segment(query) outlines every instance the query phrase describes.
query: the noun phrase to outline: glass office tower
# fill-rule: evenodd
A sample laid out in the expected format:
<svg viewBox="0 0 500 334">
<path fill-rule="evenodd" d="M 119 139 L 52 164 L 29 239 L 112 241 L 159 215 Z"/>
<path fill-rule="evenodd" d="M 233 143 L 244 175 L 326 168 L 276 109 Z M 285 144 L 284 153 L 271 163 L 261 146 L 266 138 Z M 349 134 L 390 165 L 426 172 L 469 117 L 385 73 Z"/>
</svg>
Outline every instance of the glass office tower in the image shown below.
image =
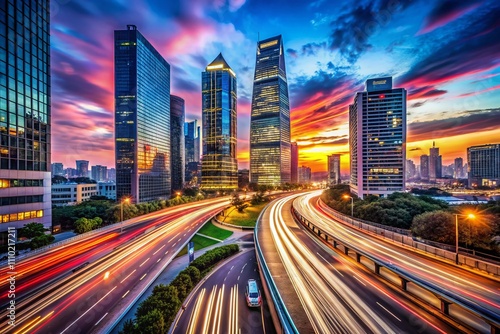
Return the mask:
<svg viewBox="0 0 500 334">
<path fill-rule="evenodd" d="M 237 85 L 236 76 L 220 53 L 212 63 L 208 65 L 202 75 L 202 113 L 203 147 L 201 189 L 230 190 L 238 188 L 238 169 L 236 156 L 237 132 Z"/>
<path fill-rule="evenodd" d="M 280 35 L 257 42 L 257 50 L 251 113 L 250 144 L 250 182 L 259 184 L 272 185 L 277 185 L 291 181 L 290 119 L 290 112 L 285 64 L 282 37 Z"/>
<path fill-rule="evenodd" d="M 118 30 L 114 32 L 115 48 L 115 145 L 117 198 L 130 197 L 136 203 L 169 198 L 171 189 L 170 168 L 170 66 L 137 29 L 135 25 L 128 25 L 126 30 Z"/>
<path fill-rule="evenodd" d="M 384 197 L 396 191 L 404 191 L 405 187 L 406 151 L 406 90 L 402 88 L 392 88 L 392 77 L 383 77 L 385 78 L 370 79 L 366 81 L 366 91 L 358 92 L 355 97 L 353 104 L 349 106 L 349 126 L 350 162 L 350 186 L 351 192 L 362 198 L 367 195 L 374 195 Z"/>
<path fill-rule="evenodd" d="M 184 128 L 185 112 L 185 100 L 177 96 L 171 95 L 170 98 L 170 107 L 171 112 L 170 116 L 171 126 L 171 173 L 172 177 L 171 184 L 172 193 L 176 191 L 182 190 L 184 182 L 185 164 Z"/>
<path fill-rule="evenodd" d="M 486 186 L 497 186 L 500 182 L 500 144 L 487 144 L 485 145 L 481 145 L 468 147 L 467 150 L 469 187 Z"/>
<path fill-rule="evenodd" d="M 46 0 L 34 1 L 0 1 L 0 173 L 0 232 L 4 232 L 10 227 L 18 229 L 31 222 L 41 223 L 50 230 L 52 224 L 51 209 L 51 185 L 50 104 L 50 2 Z M 0 243 L 7 242 L 3 233 Z"/>
</svg>

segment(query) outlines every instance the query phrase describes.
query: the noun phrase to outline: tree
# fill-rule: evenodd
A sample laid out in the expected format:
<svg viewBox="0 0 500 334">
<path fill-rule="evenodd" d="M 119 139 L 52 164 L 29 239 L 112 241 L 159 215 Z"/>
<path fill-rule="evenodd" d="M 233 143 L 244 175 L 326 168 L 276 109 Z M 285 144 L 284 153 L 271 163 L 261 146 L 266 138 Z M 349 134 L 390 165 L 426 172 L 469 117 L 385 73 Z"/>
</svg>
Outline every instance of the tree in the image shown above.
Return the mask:
<svg viewBox="0 0 500 334">
<path fill-rule="evenodd" d="M 199 282 L 201 275 L 200 271 L 195 267 L 191 266 L 189 266 L 181 272 L 189 276 L 190 277 L 193 284 L 194 285 Z"/>
<path fill-rule="evenodd" d="M 178 292 L 178 296 L 180 300 L 184 300 L 187 296 L 193 287 L 193 283 L 190 276 L 184 273 L 180 273 L 171 283 L 171 285 L 175 286 Z"/>
<path fill-rule="evenodd" d="M 411 226 L 411 230 L 414 235 L 421 238 L 442 243 L 453 244 L 455 243 L 455 224 L 453 215 L 444 211 L 436 211 L 432 212 L 428 212 L 418 215 L 414 218 Z"/>
<path fill-rule="evenodd" d="M 31 223 L 25 224 L 18 232 L 19 237 L 24 237 L 28 239 L 31 239 L 45 234 L 45 231 L 47 231 L 47 229 L 45 229 L 44 225 L 40 223 L 33 222 Z"/>
<path fill-rule="evenodd" d="M 125 321 L 123 327 L 119 332 L 119 334 L 134 334 L 139 332 L 138 329 L 138 328 L 132 319 L 129 319 Z"/>
<path fill-rule="evenodd" d="M 235 207 L 240 213 L 243 212 L 246 207 L 248 207 L 248 205 L 245 201 L 240 198 L 239 194 L 234 194 L 231 200 L 231 205 Z"/>
<path fill-rule="evenodd" d="M 58 184 L 67 183 L 68 181 L 68 179 L 63 176 L 57 175 L 55 175 L 52 179 L 52 184 Z"/>
<path fill-rule="evenodd" d="M 157 309 L 155 309 L 145 315 L 138 318 L 137 321 L 137 328 L 139 333 L 150 334 L 162 334 L 167 333 L 169 327 L 166 323 L 165 319 L 161 311 Z"/>
<path fill-rule="evenodd" d="M 98 228 L 102 225 L 102 220 L 100 217 L 96 217 L 92 219 L 87 218 L 83 217 L 84 218 L 80 218 L 74 223 L 76 233 L 85 233 Z"/>
<path fill-rule="evenodd" d="M 48 245 L 54 241 L 56 239 L 53 237 L 55 236 L 42 234 L 31 239 L 30 243 L 30 247 L 32 250 L 35 249 L 40 248 L 44 246 Z"/>
</svg>

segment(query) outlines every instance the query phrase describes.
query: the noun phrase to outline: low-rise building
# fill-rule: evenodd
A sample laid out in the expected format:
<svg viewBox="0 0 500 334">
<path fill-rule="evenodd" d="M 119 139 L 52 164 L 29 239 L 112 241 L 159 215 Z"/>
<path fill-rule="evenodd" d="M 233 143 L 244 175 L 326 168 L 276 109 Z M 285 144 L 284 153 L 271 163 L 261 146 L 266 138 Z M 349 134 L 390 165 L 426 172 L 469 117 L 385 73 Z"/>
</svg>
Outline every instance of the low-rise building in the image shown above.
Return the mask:
<svg viewBox="0 0 500 334">
<path fill-rule="evenodd" d="M 72 205 L 80 203 L 83 201 L 89 200 L 92 196 L 97 196 L 99 193 L 98 188 L 98 184 L 87 184 L 67 183 L 62 184 L 52 184 L 52 204 L 58 206 L 68 205 Z"/>
<path fill-rule="evenodd" d="M 115 182 L 111 182 L 107 181 L 109 182 L 98 182 L 98 195 L 106 197 L 111 200 L 116 200 L 116 184 Z"/>
</svg>

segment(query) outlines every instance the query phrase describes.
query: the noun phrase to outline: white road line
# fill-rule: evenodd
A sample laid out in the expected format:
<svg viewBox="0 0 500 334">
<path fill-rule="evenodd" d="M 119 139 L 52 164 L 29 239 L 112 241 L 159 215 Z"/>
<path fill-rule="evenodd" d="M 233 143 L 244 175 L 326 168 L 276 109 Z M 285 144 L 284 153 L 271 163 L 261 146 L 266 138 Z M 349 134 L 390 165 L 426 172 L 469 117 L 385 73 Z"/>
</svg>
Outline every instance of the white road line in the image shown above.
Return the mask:
<svg viewBox="0 0 500 334">
<path fill-rule="evenodd" d="M 239 282 L 240 276 L 240 274 L 237 279 Z"/>
<path fill-rule="evenodd" d="M 129 289 L 122 297 L 122 300 L 130 291 Z"/>
<path fill-rule="evenodd" d="M 359 279 L 356 275 L 353 275 L 354 278 L 363 285 L 366 286 L 366 284 Z"/>
<path fill-rule="evenodd" d="M 157 263 L 161 261 L 162 259 L 163 258 L 159 258 L 157 261 Z"/>
<path fill-rule="evenodd" d="M 148 274 L 144 274 L 140 279 L 141 280 Z"/>
<path fill-rule="evenodd" d="M 132 275 L 136 270 L 135 268 L 132 272 L 121 281 L 119 282 L 122 283 Z"/>
<path fill-rule="evenodd" d="M 106 297 L 113 291 L 115 290 L 117 286 L 116 286 L 107 293 L 100 299 L 94 304 L 85 312 L 73 322 L 60 333 L 62 334 L 65 332 L 78 321 L 83 317 L 100 302 Z"/>
<path fill-rule="evenodd" d="M 158 250 L 153 253 L 153 255 L 157 255 L 155 254 L 158 253 L 164 246 L 165 248 L 165 243 L 163 246 L 158 249 Z"/>
<path fill-rule="evenodd" d="M 401 319 L 400 319 L 386 308 L 383 306 L 378 302 L 376 302 L 377 304 L 378 305 L 386 311 L 395 318 L 399 321 L 401 322 Z"/>
<path fill-rule="evenodd" d="M 326 263 L 330 265 L 330 267 L 334 269 L 337 273 L 343 277 L 345 276 L 339 271 L 327 260 L 320 254 L 317 251 L 317 255 L 323 259 Z"/>
<path fill-rule="evenodd" d="M 150 258 L 149 257 L 142 263 L 141 263 L 140 267 L 142 267 L 142 265 L 144 265 Z"/>
<path fill-rule="evenodd" d="M 166 250 L 165 255 L 168 254 L 169 251 L 167 251 Z"/>
<path fill-rule="evenodd" d="M 104 316 L 105 318 L 107 314 L 108 316 L 108 312 L 98 320 L 95 324 L 96 327 L 104 318 Z"/>
</svg>

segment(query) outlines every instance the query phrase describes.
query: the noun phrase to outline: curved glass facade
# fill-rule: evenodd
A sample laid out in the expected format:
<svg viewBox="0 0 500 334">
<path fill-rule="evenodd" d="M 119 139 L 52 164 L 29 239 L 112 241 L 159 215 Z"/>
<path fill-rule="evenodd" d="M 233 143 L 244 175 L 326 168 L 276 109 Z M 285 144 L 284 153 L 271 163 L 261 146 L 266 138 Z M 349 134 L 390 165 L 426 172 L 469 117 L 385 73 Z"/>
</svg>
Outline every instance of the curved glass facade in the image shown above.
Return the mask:
<svg viewBox="0 0 500 334">
<path fill-rule="evenodd" d="M 283 45 L 281 36 L 277 36 L 258 42 L 257 50 L 252 102 L 250 136 L 250 182 L 259 184 L 274 185 L 291 182 L 290 112 Z"/>
<path fill-rule="evenodd" d="M 203 147 L 201 189 L 238 189 L 238 169 L 236 155 L 237 133 L 237 83 L 235 75 L 220 53 L 213 62 L 207 66 L 206 71 L 202 73 L 202 109 Z"/>
<path fill-rule="evenodd" d="M 135 203 L 169 198 L 171 189 L 170 168 L 170 66 L 146 39 L 137 30 L 135 26 L 129 25 L 127 30 L 121 30 L 115 31 L 115 140 L 117 200 L 129 195 Z"/>
</svg>

